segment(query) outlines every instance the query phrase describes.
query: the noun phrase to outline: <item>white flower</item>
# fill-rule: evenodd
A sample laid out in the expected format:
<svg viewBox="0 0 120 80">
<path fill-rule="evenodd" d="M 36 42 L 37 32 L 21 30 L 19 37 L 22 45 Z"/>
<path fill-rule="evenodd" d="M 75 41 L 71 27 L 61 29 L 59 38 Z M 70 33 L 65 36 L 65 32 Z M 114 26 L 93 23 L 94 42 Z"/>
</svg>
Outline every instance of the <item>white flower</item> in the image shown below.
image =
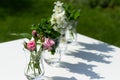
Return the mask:
<svg viewBox="0 0 120 80">
<path fill-rule="evenodd" d="M 62 13 L 60 12 L 64 11 L 63 4 L 62 2 L 58 1 L 54 3 L 55 5 L 53 11 L 53 12 L 58 13 Z"/>
<path fill-rule="evenodd" d="M 58 13 L 62 12 L 63 10 L 64 12 L 64 8 L 61 6 L 54 6 L 53 12 Z"/>
<path fill-rule="evenodd" d="M 63 28 L 65 23 L 66 25 L 67 23 L 65 13 L 65 11 L 64 11 L 60 13 L 59 14 L 55 13 L 52 15 L 51 20 L 50 20 L 52 25 L 55 24 L 57 24 L 60 29 L 60 24 Z"/>
<path fill-rule="evenodd" d="M 58 27 L 56 26 L 55 26 L 52 28 L 56 31 L 58 31 Z"/>
<path fill-rule="evenodd" d="M 50 21 L 52 25 L 56 24 L 56 21 L 55 14 L 52 14 Z"/>
<path fill-rule="evenodd" d="M 58 6 L 63 6 L 63 3 L 59 1 L 53 3 Z"/>
<path fill-rule="evenodd" d="M 63 21 L 65 18 L 65 12 L 61 12 L 63 13 L 56 14 L 56 16 L 55 16 L 57 24 L 60 24 L 62 21 L 63 23 Z"/>
<path fill-rule="evenodd" d="M 67 26 L 68 21 L 67 23 L 67 17 L 66 17 L 64 8 L 63 7 L 63 3 L 62 3 L 59 1 L 58 1 L 54 3 L 55 5 L 53 11 L 54 13 L 52 15 L 50 21 L 52 26 L 53 25 L 55 26 L 53 27 L 56 31 L 60 31 L 62 29 L 66 28 Z"/>
</svg>

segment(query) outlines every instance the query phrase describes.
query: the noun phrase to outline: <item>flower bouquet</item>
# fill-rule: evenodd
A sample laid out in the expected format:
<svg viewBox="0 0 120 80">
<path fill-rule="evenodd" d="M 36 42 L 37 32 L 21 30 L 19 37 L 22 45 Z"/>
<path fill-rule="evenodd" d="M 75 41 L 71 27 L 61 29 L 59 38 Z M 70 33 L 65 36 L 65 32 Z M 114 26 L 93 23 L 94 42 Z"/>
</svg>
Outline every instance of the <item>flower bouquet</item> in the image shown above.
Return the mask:
<svg viewBox="0 0 120 80">
<path fill-rule="evenodd" d="M 50 21 L 53 26 L 55 30 L 61 33 L 61 42 L 65 42 L 63 44 L 65 44 L 67 40 L 68 43 L 76 42 L 77 38 L 76 28 L 77 22 L 77 20 L 80 16 L 80 12 L 79 8 L 78 10 L 74 8 L 72 4 L 71 3 L 73 2 L 69 3 L 64 3 L 60 1 L 58 1 L 54 2 L 55 6 L 54 5 L 53 13 L 51 17 Z M 63 46 L 65 45 L 61 45 Z"/>
<path fill-rule="evenodd" d="M 70 3 L 65 3 L 63 6 L 65 10 L 65 15 L 66 13 L 68 23 L 66 33 L 66 37 L 67 43 L 75 43 L 77 40 L 76 25 L 77 27 L 78 20 L 80 16 L 80 10 L 75 8 L 72 4 L 74 2 L 68 2 Z"/>
<path fill-rule="evenodd" d="M 63 8 L 63 3 L 59 1 L 55 1 L 57 2 L 54 2 L 54 6 L 53 13 L 50 20 L 52 27 L 53 25 L 54 30 L 58 31 L 58 33 L 59 31 L 61 35 L 60 40 L 60 45 L 59 46 L 62 52 L 65 52 L 67 48 L 67 44 L 65 36 L 67 28 L 68 23 L 67 18 L 64 7 Z"/>
<path fill-rule="evenodd" d="M 76 36 L 76 29 L 73 29 L 73 28 L 76 24 L 76 20 L 79 16 L 79 11 L 77 11 L 72 8 L 66 4 L 61 3 L 63 2 L 57 1 L 53 4 L 55 4 L 51 18 L 47 18 L 41 19 L 40 23 L 36 25 L 32 25 L 31 32 L 31 34 L 25 33 L 19 34 L 20 36 L 27 37 L 28 39 L 28 41 L 25 41 L 24 44 L 24 50 L 27 54 L 28 56 L 27 61 L 27 65 L 25 70 L 25 74 L 28 79 L 28 80 L 41 79 L 44 74 L 43 58 L 44 60 L 46 60 L 44 61 L 50 65 L 53 65 L 60 62 L 61 56 L 61 52 L 66 50 L 67 45 L 66 44 L 66 39 L 70 38 L 68 36 L 71 34 L 73 38 Z M 69 31 L 71 33 L 68 35 Z"/>
<path fill-rule="evenodd" d="M 30 40 L 32 41 L 24 42 L 24 45 L 25 49 L 24 50 L 27 56 L 26 55 L 27 59 L 27 64 L 25 70 L 25 74 L 28 79 L 29 80 L 38 79 L 36 78 L 42 79 L 44 74 L 43 59 L 42 54 L 42 50 L 37 48 L 37 45 L 35 41 L 34 40 Z"/>
<path fill-rule="evenodd" d="M 32 28 L 32 33 L 30 34 L 26 34 L 28 35 L 32 38 L 25 42 L 24 43 L 25 52 L 29 53 L 29 57 L 27 66 L 25 72 L 25 74 L 29 80 L 34 80 L 32 79 L 40 78 L 44 73 L 43 60 L 43 58 L 44 58 L 46 62 L 50 62 L 50 58 L 47 58 L 46 60 L 46 55 L 56 55 L 56 51 L 58 51 L 58 46 L 60 33 L 54 30 L 53 27 L 54 26 L 51 26 L 49 19 L 41 19 L 41 22 L 37 25 L 33 25 Z M 43 53 L 45 54 L 46 51 L 48 53 L 43 57 Z"/>
</svg>

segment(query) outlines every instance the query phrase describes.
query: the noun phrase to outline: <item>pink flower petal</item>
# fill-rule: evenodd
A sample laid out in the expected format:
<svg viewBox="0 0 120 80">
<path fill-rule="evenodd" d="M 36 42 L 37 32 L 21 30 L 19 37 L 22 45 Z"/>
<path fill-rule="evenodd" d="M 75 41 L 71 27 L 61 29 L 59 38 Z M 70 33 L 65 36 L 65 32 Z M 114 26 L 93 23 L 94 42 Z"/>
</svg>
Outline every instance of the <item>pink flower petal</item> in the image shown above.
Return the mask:
<svg viewBox="0 0 120 80">
<path fill-rule="evenodd" d="M 35 41 L 29 41 L 27 44 L 27 49 L 31 51 L 34 51 L 36 47 L 36 45 Z"/>
</svg>

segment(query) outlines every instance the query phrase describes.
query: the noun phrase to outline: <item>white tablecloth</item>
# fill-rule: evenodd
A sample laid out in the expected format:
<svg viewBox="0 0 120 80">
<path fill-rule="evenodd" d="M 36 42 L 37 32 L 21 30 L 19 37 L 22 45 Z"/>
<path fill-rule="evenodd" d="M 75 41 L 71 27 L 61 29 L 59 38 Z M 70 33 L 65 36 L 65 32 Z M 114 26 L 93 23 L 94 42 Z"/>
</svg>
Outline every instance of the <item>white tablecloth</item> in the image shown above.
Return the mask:
<svg viewBox="0 0 120 80">
<path fill-rule="evenodd" d="M 62 57 L 61 66 L 56 68 L 54 67 L 48 66 L 48 65 L 44 63 L 45 65 L 45 76 L 49 77 L 49 80 L 120 80 L 120 48 L 113 46 L 91 38 L 78 34 L 78 41 L 76 45 L 68 45 L 68 51 L 66 51 L 66 54 L 62 54 Z M 22 44 L 25 39 L 18 39 L 20 40 L 9 41 L 11 42 L 0 43 L 0 80 L 27 80 L 25 76 L 24 75 L 25 59 L 25 55 L 23 50 L 23 44 Z"/>
</svg>

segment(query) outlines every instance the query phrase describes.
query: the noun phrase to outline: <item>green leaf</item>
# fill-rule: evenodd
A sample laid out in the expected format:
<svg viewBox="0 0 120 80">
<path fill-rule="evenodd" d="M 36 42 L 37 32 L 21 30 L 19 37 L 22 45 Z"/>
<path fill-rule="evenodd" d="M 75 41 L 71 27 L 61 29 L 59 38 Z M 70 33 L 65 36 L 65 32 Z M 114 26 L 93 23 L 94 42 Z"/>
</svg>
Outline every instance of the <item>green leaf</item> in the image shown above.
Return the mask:
<svg viewBox="0 0 120 80">
<path fill-rule="evenodd" d="M 77 19 L 80 15 L 80 10 L 79 10 L 75 12 L 74 19 Z"/>
<path fill-rule="evenodd" d="M 24 33 L 16 34 L 18 33 L 13 33 L 9 35 L 17 36 L 25 38 L 31 39 L 32 35 L 28 33 Z"/>
<path fill-rule="evenodd" d="M 34 65 L 35 68 L 39 68 L 39 61 L 37 62 L 35 62 Z"/>
<path fill-rule="evenodd" d="M 32 30 L 36 30 L 38 28 L 36 26 L 32 26 L 31 29 Z"/>
<path fill-rule="evenodd" d="M 52 49 L 51 52 L 52 55 L 56 54 L 55 53 L 55 49 Z"/>
<path fill-rule="evenodd" d="M 65 3 L 63 6 L 65 10 L 66 14 L 67 17 L 70 22 L 70 20 L 74 20 L 78 18 L 79 18 L 80 14 L 80 10 L 77 9 L 73 4 L 69 2 L 70 3 Z"/>
</svg>

